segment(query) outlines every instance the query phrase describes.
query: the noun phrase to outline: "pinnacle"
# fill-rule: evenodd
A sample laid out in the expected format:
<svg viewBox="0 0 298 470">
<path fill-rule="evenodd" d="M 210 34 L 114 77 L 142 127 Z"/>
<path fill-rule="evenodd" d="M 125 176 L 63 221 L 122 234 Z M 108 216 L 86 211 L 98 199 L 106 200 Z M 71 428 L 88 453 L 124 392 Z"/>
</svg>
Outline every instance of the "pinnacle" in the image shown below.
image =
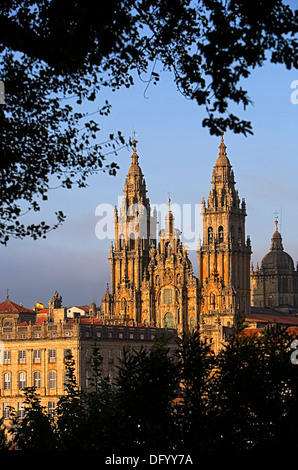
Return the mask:
<svg viewBox="0 0 298 470">
<path fill-rule="evenodd" d="M 219 155 L 216 162 L 215 166 L 231 166 L 230 163 L 230 162 L 227 156 L 226 149 L 227 148 L 224 142 L 223 136 L 224 134 L 222 131 L 221 142 L 219 148 Z"/>
</svg>

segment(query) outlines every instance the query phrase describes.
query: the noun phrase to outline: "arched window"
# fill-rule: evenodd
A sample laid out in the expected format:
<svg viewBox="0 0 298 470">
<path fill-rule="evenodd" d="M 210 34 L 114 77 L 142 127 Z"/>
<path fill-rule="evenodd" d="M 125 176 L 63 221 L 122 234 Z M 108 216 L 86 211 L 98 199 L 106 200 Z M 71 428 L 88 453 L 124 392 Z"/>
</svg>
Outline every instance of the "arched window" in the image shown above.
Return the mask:
<svg viewBox="0 0 298 470">
<path fill-rule="evenodd" d="M 173 296 L 172 289 L 168 288 L 166 288 L 165 290 L 164 288 L 163 295 L 163 300 L 165 304 L 171 304 L 173 300 Z"/>
<path fill-rule="evenodd" d="M 172 252 L 172 246 L 170 242 L 167 242 L 165 245 L 165 254 L 167 258 Z"/>
<path fill-rule="evenodd" d="M 21 372 L 19 375 L 19 389 L 21 390 L 25 388 L 26 386 L 26 374 L 25 372 Z"/>
<path fill-rule="evenodd" d="M 121 234 L 119 238 L 119 243 L 120 249 L 121 251 L 124 247 L 125 238 L 124 234 Z"/>
<path fill-rule="evenodd" d="M 4 374 L 4 390 L 10 390 L 11 388 L 11 374 L 12 373 L 8 372 Z"/>
<path fill-rule="evenodd" d="M 132 232 L 130 235 L 130 250 L 134 250 L 135 248 L 135 234 Z"/>
<path fill-rule="evenodd" d="M 126 314 L 126 309 L 127 305 L 126 300 L 124 297 L 121 300 L 121 311 L 122 309 L 121 313 L 123 314 Z"/>
<path fill-rule="evenodd" d="M 33 381 L 34 379 L 34 387 L 38 389 L 39 387 L 40 389 L 41 381 L 41 376 L 40 372 L 34 372 Z"/>
<path fill-rule="evenodd" d="M 191 317 L 190 318 L 190 331 L 193 331 L 195 328 L 195 317 L 193 316 Z"/>
<path fill-rule="evenodd" d="M 165 328 L 172 328 L 174 327 L 173 314 L 169 312 L 167 312 L 164 317 L 164 324 Z"/>
<path fill-rule="evenodd" d="M 211 243 L 213 240 L 213 229 L 214 228 L 210 227 L 208 229 L 208 243 Z"/>
<path fill-rule="evenodd" d="M 212 293 L 210 293 L 209 300 L 210 308 L 213 308 L 214 310 L 215 306 L 215 295 L 212 291 Z"/>
<path fill-rule="evenodd" d="M 218 231 L 218 238 L 220 243 L 223 242 L 224 235 L 224 231 L 223 226 L 219 226 Z"/>
</svg>

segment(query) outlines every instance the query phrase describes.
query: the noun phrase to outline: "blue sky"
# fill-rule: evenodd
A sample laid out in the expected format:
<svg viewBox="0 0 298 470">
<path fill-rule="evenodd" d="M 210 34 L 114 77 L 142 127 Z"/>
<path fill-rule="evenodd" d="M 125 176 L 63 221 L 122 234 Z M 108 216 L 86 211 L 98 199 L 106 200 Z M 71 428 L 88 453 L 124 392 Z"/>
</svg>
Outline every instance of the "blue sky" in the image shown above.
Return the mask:
<svg viewBox="0 0 298 470">
<path fill-rule="evenodd" d="M 116 177 L 101 173 L 90 177 L 88 188 L 77 190 L 53 190 L 38 216 L 40 220 L 53 221 L 55 210 L 62 210 L 67 216 L 66 222 L 58 230 L 51 232 L 45 240 L 12 240 L 7 247 L 0 246 L 1 265 L 0 300 L 5 299 L 7 288 L 11 300 L 31 308 L 36 301 L 47 304 L 56 289 L 61 294 L 65 306 L 90 304 L 93 299 L 99 306 L 110 276 L 108 257 L 111 239 L 99 240 L 94 233 L 98 219 L 95 215 L 96 207 L 101 204 L 117 205 L 119 196 L 123 195 L 124 180 L 130 165 L 131 150 L 123 149 L 118 155 L 117 160 L 121 168 Z M 247 206 L 246 234 L 250 235 L 253 249 L 252 261 L 256 264 L 269 250 L 271 236 L 274 230 L 274 212 L 278 212 L 285 250 L 293 257 L 295 265 L 298 258 L 298 245 L 297 241 L 298 225 L 297 211 L 298 189 L 297 177 L 298 173 L 298 105 L 291 103 L 291 83 L 298 78 L 298 71 L 288 71 L 283 67 L 269 64 L 252 72 L 245 85 L 254 104 L 244 112 L 239 107 L 238 114 L 253 123 L 254 135 L 246 137 L 228 132 L 224 136 L 228 154 L 235 173 L 236 184 L 240 198 L 245 198 Z M 120 130 L 128 137 L 137 131 L 139 162 L 144 174 L 151 203 L 159 204 L 166 203 L 170 191 L 172 204 L 187 205 L 192 208 L 200 204 L 203 196 L 208 197 L 212 171 L 218 154 L 219 138 L 211 136 L 201 123 L 206 111 L 186 99 L 177 91 L 170 74 L 162 74 L 160 84 L 147 88 L 139 79 L 131 89 L 124 89 L 114 93 L 105 90 L 100 97 L 102 101 L 92 104 L 95 111 L 107 98 L 113 106 L 110 116 L 102 118 L 100 141 L 105 140 L 108 134 Z M 189 249 L 195 275 L 197 275 L 197 265 L 195 249 Z M 197 238 L 202 235 L 201 224 L 199 219 Z"/>
</svg>

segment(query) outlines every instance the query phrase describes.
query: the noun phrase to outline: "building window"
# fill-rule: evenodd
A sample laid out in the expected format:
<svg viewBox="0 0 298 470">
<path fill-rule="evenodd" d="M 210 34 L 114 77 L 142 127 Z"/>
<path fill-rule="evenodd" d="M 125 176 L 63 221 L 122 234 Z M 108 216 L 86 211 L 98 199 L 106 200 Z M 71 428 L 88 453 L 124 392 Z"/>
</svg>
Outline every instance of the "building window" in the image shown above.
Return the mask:
<svg viewBox="0 0 298 470">
<path fill-rule="evenodd" d="M 110 349 L 109 348 L 108 363 L 111 364 L 114 362 L 112 350 Z"/>
<path fill-rule="evenodd" d="M 25 407 L 24 403 L 18 403 L 18 410 L 17 414 L 19 418 L 23 418 L 25 413 Z"/>
<path fill-rule="evenodd" d="M 35 338 L 40 338 L 41 336 L 41 334 L 39 333 L 35 333 Z"/>
<path fill-rule="evenodd" d="M 208 229 L 208 243 L 211 243 L 213 240 L 213 229 L 214 228 L 210 227 Z"/>
<path fill-rule="evenodd" d="M 72 350 L 69 348 L 65 349 L 64 350 L 64 362 L 65 364 L 70 363 L 73 359 Z"/>
<path fill-rule="evenodd" d="M 90 386 L 90 374 L 89 370 L 86 370 L 86 374 L 85 381 L 86 388 L 89 388 Z"/>
<path fill-rule="evenodd" d="M 52 402 L 48 402 L 48 416 L 53 418 L 55 415 L 55 402 L 51 401 Z"/>
<path fill-rule="evenodd" d="M 3 406 L 3 418 L 5 419 L 9 419 L 10 415 L 10 407 L 9 403 L 4 403 Z"/>
<path fill-rule="evenodd" d="M 10 390 L 11 388 L 11 373 L 8 372 L 4 374 L 4 390 Z"/>
<path fill-rule="evenodd" d="M 26 386 L 26 374 L 25 372 L 21 372 L 19 375 L 19 389 L 21 390 L 25 388 Z"/>
<path fill-rule="evenodd" d="M 56 387 L 56 372 L 54 371 L 50 371 L 49 374 L 49 389 L 55 389 Z"/>
<path fill-rule="evenodd" d="M 41 385 L 41 376 L 40 372 L 34 372 L 33 380 L 34 382 L 34 387 L 37 389 L 39 389 Z"/>
<path fill-rule="evenodd" d="M 215 308 L 216 300 L 215 295 L 212 291 L 212 293 L 210 293 L 209 300 L 209 305 L 211 309 L 214 309 Z"/>
<path fill-rule="evenodd" d="M 67 370 L 66 370 L 63 372 L 64 376 L 64 389 L 66 390 L 69 385 L 71 385 L 72 377 L 71 371 Z"/>
<path fill-rule="evenodd" d="M 20 333 L 19 337 L 21 338 L 19 339 L 25 339 L 26 338 L 26 334 L 24 333 Z"/>
<path fill-rule="evenodd" d="M 126 315 L 127 309 L 127 302 L 124 296 L 121 300 L 121 314 Z"/>
<path fill-rule="evenodd" d="M 190 316 L 190 329 L 192 332 L 195 328 L 195 319 L 193 315 L 191 318 Z"/>
<path fill-rule="evenodd" d="M 136 234 L 132 233 L 130 235 L 130 250 L 134 250 L 135 248 L 135 235 Z"/>
<path fill-rule="evenodd" d="M 219 226 L 218 231 L 218 238 L 220 243 L 223 242 L 224 236 L 224 231 L 223 226 Z"/>
<path fill-rule="evenodd" d="M 4 364 L 10 364 L 11 362 L 11 352 L 9 351 L 4 351 Z"/>
<path fill-rule="evenodd" d="M 173 297 L 172 290 L 173 289 L 167 288 L 165 289 L 164 290 L 163 295 L 164 303 L 167 304 L 171 304 L 173 300 L 172 301 Z"/>
<path fill-rule="evenodd" d="M 40 363 L 41 361 L 41 350 L 34 350 L 33 355 L 33 359 L 34 363 Z"/>
<path fill-rule="evenodd" d="M 24 350 L 19 350 L 19 364 L 22 364 L 26 363 L 26 351 Z"/>
<path fill-rule="evenodd" d="M 49 352 L 49 362 L 51 363 L 55 363 L 56 361 L 56 350 L 54 349 L 50 349 Z"/>
<path fill-rule="evenodd" d="M 86 362 L 90 362 L 91 360 L 91 355 L 90 348 L 86 348 L 86 357 L 85 355 Z"/>
<path fill-rule="evenodd" d="M 169 312 L 165 314 L 164 319 L 164 324 L 165 328 L 173 328 L 174 326 L 173 318 L 173 314 Z"/>
<path fill-rule="evenodd" d="M 121 251 L 124 247 L 124 245 L 125 239 L 124 234 L 121 234 L 119 238 L 119 245 Z"/>
</svg>

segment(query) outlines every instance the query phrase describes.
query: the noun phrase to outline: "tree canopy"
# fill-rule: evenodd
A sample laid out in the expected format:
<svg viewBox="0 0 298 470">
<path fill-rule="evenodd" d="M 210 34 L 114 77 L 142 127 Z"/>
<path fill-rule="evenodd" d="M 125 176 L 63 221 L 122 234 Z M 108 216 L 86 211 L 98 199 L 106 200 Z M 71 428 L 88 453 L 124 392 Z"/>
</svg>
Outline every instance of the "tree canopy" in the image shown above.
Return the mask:
<svg viewBox="0 0 298 470">
<path fill-rule="evenodd" d="M 263 65 L 266 60 L 284 65 L 289 69 L 298 65 L 297 48 L 298 13 L 281 0 L 264 1 L 228 0 L 112 0 L 104 2 L 93 0 L 25 0 L 21 1 L 7 0 L 0 4 L 0 79 L 5 83 L 5 103 L 0 106 L 0 182 L 0 241 L 5 244 L 12 237 L 40 237 L 63 222 L 65 215 L 57 210 L 57 223 L 51 226 L 44 222 L 27 226 L 22 223 L 21 215 L 27 211 L 40 211 L 40 200 L 46 200 L 50 189 L 57 180 L 62 187 L 86 186 L 88 174 L 104 170 L 114 175 L 118 167 L 117 162 L 106 162 L 107 152 L 114 151 L 129 143 L 129 139 L 116 130 L 103 143 L 100 138 L 100 119 L 110 112 L 110 104 L 104 99 L 104 89 L 108 87 L 114 90 L 134 85 L 134 77 L 149 73 L 151 83 L 158 83 L 157 63 L 173 74 L 173 79 L 180 92 L 207 110 L 202 123 L 214 135 L 226 130 L 247 135 L 253 132 L 251 122 L 240 118 L 231 111 L 231 105 L 236 104 L 246 108 L 250 103 L 248 92 L 243 87 L 243 80 L 249 76 L 253 68 Z M 102 105 L 89 115 L 84 110 L 85 102 L 98 103 L 101 97 Z"/>
<path fill-rule="evenodd" d="M 95 346 L 91 360 L 93 374 L 89 389 L 79 390 L 75 375 L 75 364 L 70 354 L 65 364 L 67 378 L 65 395 L 59 398 L 54 416 L 49 416 L 46 409 L 40 405 L 39 389 L 25 388 L 24 417 L 19 419 L 14 413 L 11 426 L 6 419 L 0 430 L 0 449 L 8 448 L 23 450 L 96 450 L 107 456 L 110 452 L 119 455 L 179 454 L 190 455 L 193 460 L 209 451 L 231 452 L 260 450 L 277 452 L 297 449 L 296 426 L 298 407 L 298 385 L 297 366 L 291 360 L 293 336 L 283 327 L 267 327 L 258 334 L 248 334 L 239 328 L 216 356 L 212 351 L 211 344 L 201 340 L 197 331 L 183 336 L 175 348 L 169 347 L 161 336 L 151 348 L 135 349 L 131 346 L 124 348 L 119 368 L 115 370 L 113 382 L 102 376 L 101 365 L 100 342 Z M 11 437 L 7 443 L 3 429 L 4 423 Z"/>
</svg>

